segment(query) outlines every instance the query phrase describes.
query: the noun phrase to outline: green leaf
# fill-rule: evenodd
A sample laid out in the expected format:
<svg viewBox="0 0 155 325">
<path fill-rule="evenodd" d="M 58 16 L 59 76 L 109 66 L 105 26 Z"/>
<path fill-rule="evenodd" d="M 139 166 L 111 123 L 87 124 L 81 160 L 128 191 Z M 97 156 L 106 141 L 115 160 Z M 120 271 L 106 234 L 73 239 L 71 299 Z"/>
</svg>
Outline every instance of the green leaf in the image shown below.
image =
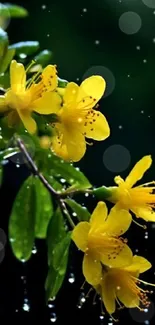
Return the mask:
<svg viewBox="0 0 155 325">
<path fill-rule="evenodd" d="M 66 233 L 64 223 L 64 219 L 62 214 L 60 208 L 57 208 L 57 209 L 53 215 L 48 226 L 47 232 L 47 236 L 48 254 L 48 263 L 50 266 L 53 262 L 53 251 L 57 243 L 59 243 L 66 235 Z"/>
<path fill-rule="evenodd" d="M 46 294 L 46 301 L 48 302 L 49 299 L 55 297 L 59 291 L 63 283 L 63 281 L 65 277 L 65 273 L 61 275 L 60 275 L 58 271 L 56 271 L 51 265 L 49 269 L 45 284 Z"/>
<path fill-rule="evenodd" d="M 39 48 L 39 42 L 37 41 L 24 41 L 26 42 L 21 42 L 13 44 L 9 46 L 9 49 L 15 49 L 16 51 L 16 55 L 20 56 L 18 55 L 22 54 L 31 55 L 35 53 Z"/>
<path fill-rule="evenodd" d="M 72 186 L 72 188 L 77 189 L 81 189 L 90 188 L 91 186 L 90 182 L 88 180 L 85 176 L 79 169 L 78 167 L 77 170 L 74 166 L 66 162 L 50 152 L 50 150 L 46 161 L 47 165 L 48 172 L 49 170 L 49 175 L 55 175 L 55 179 L 57 177 L 66 180 L 66 182 Z"/>
<path fill-rule="evenodd" d="M 15 54 L 15 49 L 8 49 L 1 62 L 0 67 L 0 73 L 4 73 L 7 69 L 9 65 Z"/>
<path fill-rule="evenodd" d="M 35 177 L 34 181 L 36 193 L 36 213 L 35 230 L 35 234 L 37 238 L 44 238 L 46 237 L 47 229 L 49 222 L 53 214 L 53 208 L 52 199 L 50 194 L 48 191 L 38 178 Z"/>
<path fill-rule="evenodd" d="M 24 8 L 20 6 L 15 5 L 7 3 L 4 4 L 0 3 L 0 16 L 3 17 L 8 18 L 13 17 L 18 18 L 22 17 L 21 18 L 28 16 L 28 11 Z"/>
<path fill-rule="evenodd" d="M 0 29 L 0 58 L 1 60 L 7 48 L 8 44 L 8 36 L 6 32 L 1 28 Z"/>
<path fill-rule="evenodd" d="M 88 208 L 83 207 L 78 203 L 72 199 L 65 199 L 65 201 L 68 205 L 76 214 L 77 219 L 80 221 L 89 221 L 91 213 L 90 215 L 90 212 L 86 209 Z"/>
<path fill-rule="evenodd" d="M 63 79 L 62 80 L 59 76 L 58 79 L 58 87 L 65 88 L 67 86 L 68 82 L 67 80 Z"/>
<path fill-rule="evenodd" d="M 2 185 L 3 177 L 3 166 L 0 166 L 0 187 Z"/>
<path fill-rule="evenodd" d="M 49 63 L 51 59 L 53 54 L 52 53 L 52 52 L 48 50 L 44 50 L 42 51 L 36 56 L 35 56 L 34 60 L 35 60 L 37 64 L 39 64 L 43 67 L 44 67 Z"/>
<path fill-rule="evenodd" d="M 1 87 L 5 89 L 9 88 L 10 84 L 10 76 L 8 72 L 4 74 L 0 74 L 0 87 Z"/>
<path fill-rule="evenodd" d="M 53 259 L 52 264 L 55 270 L 58 271 L 59 271 L 60 276 L 61 275 L 65 274 L 67 266 L 69 250 L 70 243 L 71 241 L 71 232 L 68 232 L 64 238 L 54 247 L 53 254 Z"/>
<path fill-rule="evenodd" d="M 34 242 L 35 234 L 35 221 L 36 199 L 33 176 L 30 176 L 24 183 L 20 189 L 18 193 L 14 202 L 9 222 L 9 238 L 10 242 L 13 252 L 17 259 L 24 261 L 28 261 L 31 256 Z"/>
</svg>

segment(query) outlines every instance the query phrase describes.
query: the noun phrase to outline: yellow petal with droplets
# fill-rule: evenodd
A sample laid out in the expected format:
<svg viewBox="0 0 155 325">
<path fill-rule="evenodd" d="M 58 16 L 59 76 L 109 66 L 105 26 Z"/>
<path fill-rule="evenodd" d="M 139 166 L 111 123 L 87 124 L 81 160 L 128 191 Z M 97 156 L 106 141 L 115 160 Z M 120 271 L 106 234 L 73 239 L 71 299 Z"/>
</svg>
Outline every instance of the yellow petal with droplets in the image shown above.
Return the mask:
<svg viewBox="0 0 155 325">
<path fill-rule="evenodd" d="M 49 65 L 43 70 L 42 75 L 42 80 L 44 85 L 46 89 L 44 90 L 48 91 L 52 91 L 56 89 L 58 82 L 56 66 L 54 65 Z"/>
<path fill-rule="evenodd" d="M 102 276 L 102 267 L 100 262 L 96 260 L 95 259 L 91 254 L 92 253 L 87 253 L 89 254 L 85 254 L 83 261 L 83 273 L 85 278 L 88 283 L 92 285 L 96 285 L 100 284 Z"/>
<path fill-rule="evenodd" d="M 72 108 L 75 109 L 76 107 L 76 100 L 79 89 L 79 87 L 76 83 L 72 82 L 68 83 L 66 88 L 65 89 L 63 100 L 64 100 L 64 110 L 66 105 L 68 108 Z"/>
<path fill-rule="evenodd" d="M 108 233 L 109 235 L 118 236 L 122 235 L 123 234 L 128 230 L 130 226 L 132 221 L 132 217 L 130 213 L 126 210 L 122 209 L 120 209 L 114 206 L 110 211 L 110 212 L 103 228 L 103 231 Z M 102 232 L 102 229 L 100 229 L 100 232 Z"/>
<path fill-rule="evenodd" d="M 103 202 L 98 202 L 98 203 L 92 214 L 90 219 L 91 229 L 90 233 L 97 229 L 101 227 L 105 224 L 105 219 L 107 218 L 107 214 L 108 212 L 106 204 Z"/>
<path fill-rule="evenodd" d="M 81 222 L 73 229 L 72 234 L 72 239 L 75 243 L 78 248 L 82 251 L 85 252 L 86 248 L 87 248 L 88 240 L 88 235 L 90 228 L 90 224 L 87 222 Z"/>
<path fill-rule="evenodd" d="M 52 145 L 51 143 L 52 148 L 56 154 L 66 160 L 76 162 L 80 160 L 84 155 L 86 150 L 86 144 L 85 139 L 81 132 L 79 132 L 79 129 L 74 127 L 74 125 L 69 125 L 66 127 L 62 125 L 57 125 L 58 136 L 54 136 L 52 139 Z"/>
<path fill-rule="evenodd" d="M 87 138 L 92 138 L 92 139 L 100 141 L 106 139 L 110 134 L 110 129 L 107 121 L 105 117 L 102 113 L 95 110 L 92 111 L 94 112 L 88 112 L 86 119 L 85 117 L 84 130 L 83 128 L 84 133 Z"/>
<path fill-rule="evenodd" d="M 25 69 L 23 65 L 23 64 L 15 62 L 17 61 L 13 59 L 10 65 L 10 78 L 11 88 L 13 92 L 18 93 L 16 92 L 21 92 L 25 91 L 26 83 L 26 74 Z"/>
<path fill-rule="evenodd" d="M 31 134 L 34 134 L 36 132 L 37 128 L 37 126 L 35 120 L 31 117 L 31 113 L 27 110 L 18 110 L 18 112 L 19 116 L 28 132 Z"/>
<path fill-rule="evenodd" d="M 139 306 L 140 301 L 138 295 L 133 292 L 132 291 L 129 287 L 126 286 L 126 283 L 123 284 L 125 285 L 121 285 L 117 291 L 117 293 L 116 294 L 119 299 L 124 305 L 125 307 L 130 308 L 135 308 Z"/>
<path fill-rule="evenodd" d="M 107 245 L 106 249 L 103 247 L 98 247 L 98 254 L 100 251 L 100 258 L 103 264 L 104 264 L 110 267 L 119 268 L 127 266 L 131 264 L 133 255 L 131 250 L 128 245 L 124 244 L 122 248 L 120 250 L 119 246 L 122 246 L 120 240 L 117 239 L 118 243 L 117 242 L 114 250 L 112 250 L 110 246 L 108 250 L 108 246 Z M 116 243 L 116 238 L 115 241 Z"/>
<path fill-rule="evenodd" d="M 93 108 L 99 100 L 100 100 L 104 93 L 106 84 L 104 79 L 101 76 L 95 75 L 86 79 L 81 83 L 78 94 L 77 99 L 77 107 L 85 107 L 86 109 Z"/>
<path fill-rule="evenodd" d="M 42 97 L 34 101 L 31 105 L 31 109 L 36 112 L 40 114 L 46 114 L 46 115 L 54 113 L 58 113 L 58 112 L 61 107 L 61 97 L 55 92 L 46 92 Z"/>
<path fill-rule="evenodd" d="M 128 187 L 132 187 L 138 181 L 142 178 L 144 174 L 150 167 L 152 163 L 152 160 L 151 155 L 147 155 L 149 156 L 145 156 L 140 160 L 139 160 L 133 168 L 128 176 L 125 181 L 125 182 Z"/>
<path fill-rule="evenodd" d="M 136 217 L 144 219 L 145 221 L 154 222 L 155 222 L 155 211 L 153 211 L 151 207 L 143 206 L 145 207 L 132 207 L 131 210 L 136 216 Z"/>
<path fill-rule="evenodd" d="M 127 267 L 125 267 L 126 270 L 130 272 L 136 272 L 136 271 L 140 273 L 142 273 L 148 270 L 152 267 L 151 263 L 146 259 L 143 257 L 135 255 L 134 257 L 133 255 L 133 260 L 131 265 Z"/>
<path fill-rule="evenodd" d="M 102 284 L 102 298 L 104 305 L 106 309 L 109 314 L 113 314 L 114 313 L 116 308 L 115 297 L 115 287 L 111 277 L 107 274 L 103 277 Z"/>
</svg>

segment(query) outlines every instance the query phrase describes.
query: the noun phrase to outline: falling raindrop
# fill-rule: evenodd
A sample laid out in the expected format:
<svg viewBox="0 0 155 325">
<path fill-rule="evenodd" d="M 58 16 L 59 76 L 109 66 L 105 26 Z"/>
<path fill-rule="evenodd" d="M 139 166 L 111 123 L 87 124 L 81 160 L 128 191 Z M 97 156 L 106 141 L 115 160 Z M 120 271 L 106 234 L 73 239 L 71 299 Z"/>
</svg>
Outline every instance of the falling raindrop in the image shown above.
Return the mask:
<svg viewBox="0 0 155 325">
<path fill-rule="evenodd" d="M 145 59 L 144 58 L 143 63 L 147 63 L 147 60 Z"/>
<path fill-rule="evenodd" d="M 47 6 L 44 4 L 43 4 L 41 8 L 44 10 L 45 10 Z"/>
<path fill-rule="evenodd" d="M 52 313 L 50 317 L 50 321 L 52 322 L 56 322 L 57 318 L 57 317 L 56 313 Z"/>
<path fill-rule="evenodd" d="M 145 234 L 144 238 L 147 239 L 148 239 L 148 232 L 145 232 Z"/>
<path fill-rule="evenodd" d="M 47 37 L 50 37 L 50 34 L 47 34 Z"/>
<path fill-rule="evenodd" d="M 127 76 L 129 79 L 130 75 L 130 74 L 128 74 Z"/>
<path fill-rule="evenodd" d="M 25 298 L 24 301 L 22 308 L 24 311 L 29 312 L 30 310 L 30 306 L 29 302 L 27 298 Z"/>
<path fill-rule="evenodd" d="M 139 50 L 142 48 L 140 46 L 136 46 L 136 49 Z"/>
<path fill-rule="evenodd" d="M 141 110 L 141 114 L 144 114 L 144 110 Z"/>
<path fill-rule="evenodd" d="M 15 165 L 17 166 L 15 167 L 20 168 L 20 165 L 18 164 Z"/>
<path fill-rule="evenodd" d="M 76 217 L 77 215 L 74 211 L 72 214 L 73 217 Z"/>
<path fill-rule="evenodd" d="M 118 126 L 119 129 L 123 129 L 123 126 L 121 125 Z"/>
<path fill-rule="evenodd" d="M 55 307 L 54 304 L 53 305 L 50 301 L 48 304 L 48 308 L 50 308 L 50 309 Z"/>
<path fill-rule="evenodd" d="M 133 98 L 130 98 L 131 101 L 133 101 Z"/>
<path fill-rule="evenodd" d="M 68 280 L 68 282 L 72 284 L 73 283 L 75 282 L 75 277 L 74 273 L 70 273 Z"/>
<path fill-rule="evenodd" d="M 89 195 L 89 193 L 85 193 L 85 197 L 88 197 Z"/>
<path fill-rule="evenodd" d="M 87 12 L 87 8 L 83 8 L 82 12 L 83 10 L 83 12 Z"/>
<path fill-rule="evenodd" d="M 32 254 L 36 254 L 37 253 L 37 249 L 35 245 L 32 250 Z"/>
<path fill-rule="evenodd" d="M 104 318 L 103 314 L 102 316 L 101 314 L 99 317 L 100 320 L 103 320 Z"/>
<path fill-rule="evenodd" d="M 145 320 L 145 324 L 148 325 L 151 323 L 147 320 Z"/>
</svg>

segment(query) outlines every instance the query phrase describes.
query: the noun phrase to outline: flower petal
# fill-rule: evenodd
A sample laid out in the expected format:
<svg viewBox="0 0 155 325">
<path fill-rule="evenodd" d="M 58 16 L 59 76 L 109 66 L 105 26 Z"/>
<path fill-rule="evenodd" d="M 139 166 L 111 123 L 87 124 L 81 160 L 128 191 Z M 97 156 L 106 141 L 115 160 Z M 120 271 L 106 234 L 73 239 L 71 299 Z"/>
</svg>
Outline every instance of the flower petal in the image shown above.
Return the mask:
<svg viewBox="0 0 155 325">
<path fill-rule="evenodd" d="M 133 260 L 132 264 L 126 267 L 125 266 L 125 270 L 129 271 L 130 272 L 137 272 L 142 273 L 148 270 L 152 267 L 151 263 L 146 259 L 143 257 L 135 255 L 134 257 L 133 255 Z"/>
<path fill-rule="evenodd" d="M 132 221 L 132 217 L 130 213 L 126 210 L 117 208 L 114 206 L 110 211 L 110 212 L 106 221 L 103 229 L 105 233 L 107 231 L 108 234 L 111 235 L 115 236 L 119 236 L 123 234 L 127 231 L 130 226 Z M 100 231 L 102 231 L 101 229 Z"/>
<path fill-rule="evenodd" d="M 105 274 L 102 281 L 102 299 L 106 309 L 109 314 L 110 314 L 114 313 L 116 308 L 115 297 L 115 286 L 113 280 L 112 282 L 112 277 L 111 277 L 107 274 Z"/>
<path fill-rule="evenodd" d="M 106 139 L 110 134 L 110 129 L 107 121 L 105 117 L 101 112 L 95 110 L 88 112 L 88 113 L 85 119 L 84 127 L 83 131 L 86 137 L 89 138 L 100 141 Z"/>
<path fill-rule="evenodd" d="M 75 243 L 78 248 L 82 251 L 85 252 L 86 248 L 87 248 L 88 240 L 88 235 L 90 228 L 90 224 L 87 222 L 81 222 L 79 223 L 78 223 L 76 227 L 73 229 L 72 234 L 72 239 Z"/>
<path fill-rule="evenodd" d="M 45 87 L 45 91 L 52 91 L 56 89 L 58 82 L 56 66 L 54 65 L 49 65 L 43 70 L 42 75 L 42 80 Z"/>
<path fill-rule="evenodd" d="M 101 282 L 102 274 L 102 267 L 100 262 L 94 259 L 92 255 L 88 253 L 89 254 L 85 254 L 83 261 L 83 273 L 87 282 L 92 285 L 97 285 Z"/>
<path fill-rule="evenodd" d="M 133 308 L 138 307 L 140 302 L 139 299 L 138 295 L 137 295 L 128 288 L 125 284 L 121 284 L 119 287 L 119 288 L 116 293 L 117 296 L 119 300 L 123 303 L 125 307 L 129 308 Z"/>
<path fill-rule="evenodd" d="M 103 247 L 98 247 L 98 253 L 100 250 L 100 258 L 102 262 L 102 263 L 110 267 L 120 268 L 123 267 L 130 265 L 132 262 L 132 256 L 133 258 L 132 252 L 128 245 L 124 244 L 121 250 L 119 248 L 119 238 L 118 241 L 118 246 L 116 247 L 117 249 L 113 251 L 107 248 L 106 249 Z M 120 244 L 121 246 L 121 241 Z M 116 239 L 115 240 L 116 242 Z"/>
<path fill-rule="evenodd" d="M 55 92 L 45 92 L 42 97 L 34 101 L 31 105 L 31 109 L 36 112 L 40 114 L 50 114 L 54 113 L 56 114 L 59 110 L 61 106 L 61 97 Z"/>
<path fill-rule="evenodd" d="M 145 207 L 132 207 L 131 210 L 136 216 L 137 218 L 141 218 L 145 220 L 145 221 L 154 222 L 155 222 L 155 211 L 153 211 L 151 207 L 143 206 Z"/>
<path fill-rule="evenodd" d="M 108 212 L 107 207 L 105 203 L 101 201 L 100 203 L 99 201 L 91 216 L 90 221 L 91 227 L 91 231 L 93 231 L 101 227 L 103 226 L 101 225 L 105 225 L 105 219 L 107 218 L 107 214 Z"/>
<path fill-rule="evenodd" d="M 150 155 L 146 156 L 145 156 L 140 160 L 139 160 L 133 168 L 128 176 L 125 181 L 128 187 L 131 187 L 138 181 L 142 178 L 144 174 L 150 167 L 152 163 L 152 159 Z"/>
<path fill-rule="evenodd" d="M 84 155 L 86 150 L 86 144 L 84 136 L 79 132 L 78 128 L 75 128 L 71 125 L 67 128 L 57 124 L 57 126 L 58 136 L 54 136 L 52 139 L 52 145 L 51 143 L 52 148 L 56 154 L 66 160 L 75 162 L 80 160 Z"/>
<path fill-rule="evenodd" d="M 85 107 L 86 109 L 93 108 L 99 100 L 100 100 L 104 93 L 106 84 L 104 79 L 100 76 L 98 75 L 94 75 L 84 80 L 81 84 L 79 88 L 79 90 L 77 98 L 77 108 L 83 108 Z"/>
<path fill-rule="evenodd" d="M 13 92 L 18 93 L 16 92 L 21 92 L 25 91 L 26 83 L 26 74 L 25 69 L 23 65 L 23 64 L 15 62 L 17 61 L 13 59 L 10 65 L 10 78 L 11 88 Z"/>
<path fill-rule="evenodd" d="M 27 110 L 18 110 L 18 112 L 19 116 L 28 132 L 31 134 L 34 134 L 36 132 L 37 126 L 35 121 L 31 116 L 31 112 Z"/>
<path fill-rule="evenodd" d="M 79 87 L 76 83 L 72 82 L 71 82 L 69 83 L 68 83 L 66 88 L 65 89 L 64 98 L 63 96 L 64 104 L 64 108 L 65 106 L 65 104 L 68 108 L 72 108 L 75 109 L 76 105 L 76 100 L 79 89 Z"/>
</svg>

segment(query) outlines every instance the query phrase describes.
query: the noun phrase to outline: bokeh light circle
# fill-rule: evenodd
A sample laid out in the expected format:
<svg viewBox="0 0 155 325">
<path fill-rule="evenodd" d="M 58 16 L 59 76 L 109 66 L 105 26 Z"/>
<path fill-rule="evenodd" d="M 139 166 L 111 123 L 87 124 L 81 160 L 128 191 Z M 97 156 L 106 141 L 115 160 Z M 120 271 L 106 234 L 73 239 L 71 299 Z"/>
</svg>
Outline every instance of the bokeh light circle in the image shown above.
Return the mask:
<svg viewBox="0 0 155 325">
<path fill-rule="evenodd" d="M 8 6 L 3 5 L 5 4 L 0 3 L 0 26 L 3 30 L 6 30 L 10 23 L 11 18 L 10 17 L 10 13 L 7 7 Z M 5 17 L 3 17 L 3 15 L 1 13 L 3 11 L 5 11 Z"/>
<path fill-rule="evenodd" d="M 155 0 L 142 0 L 143 3 L 150 8 L 155 8 Z"/>
<path fill-rule="evenodd" d="M 82 80 L 83 80 L 93 75 L 99 75 L 101 76 L 105 79 L 106 83 L 106 88 L 103 98 L 107 97 L 112 93 L 115 88 L 115 78 L 111 70 L 104 66 L 93 66 L 87 70 L 84 74 L 82 78 Z"/>
<path fill-rule="evenodd" d="M 151 320 L 153 317 L 155 313 L 155 307 L 153 302 L 151 302 L 149 307 L 143 307 L 144 311 L 142 311 L 137 308 L 135 308 L 129 309 L 130 317 L 131 315 L 132 319 L 138 323 L 145 323 L 145 321 L 147 325 L 147 321 Z"/>
<path fill-rule="evenodd" d="M 123 33 L 130 35 L 137 33 L 140 29 L 142 25 L 142 21 L 140 16 L 136 13 L 134 12 L 130 12 L 130 11 L 122 14 L 119 19 L 119 27 Z"/>
<path fill-rule="evenodd" d="M 114 173 L 119 173 L 127 169 L 128 168 L 131 161 L 131 156 L 129 150 L 125 147 L 121 145 L 117 144 L 114 144 L 106 149 L 103 155 L 103 162 L 106 168 L 110 171 Z"/>
</svg>

